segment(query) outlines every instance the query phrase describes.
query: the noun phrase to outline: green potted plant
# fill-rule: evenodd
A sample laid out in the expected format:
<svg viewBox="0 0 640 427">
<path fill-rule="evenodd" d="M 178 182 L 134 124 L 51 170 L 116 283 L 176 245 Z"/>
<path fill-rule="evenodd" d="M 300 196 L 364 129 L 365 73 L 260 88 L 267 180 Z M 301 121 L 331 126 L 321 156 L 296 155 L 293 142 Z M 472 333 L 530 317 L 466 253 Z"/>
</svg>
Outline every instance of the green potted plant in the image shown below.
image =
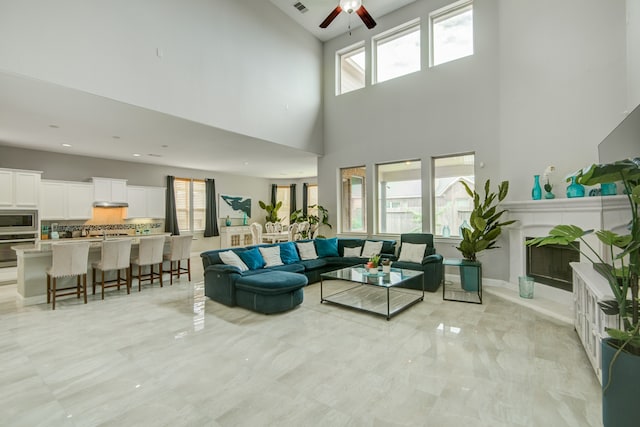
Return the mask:
<svg viewBox="0 0 640 427">
<path fill-rule="evenodd" d="M 302 238 L 311 238 L 317 230 L 322 226 L 326 226 L 332 229 L 332 226 L 329 222 L 329 214 L 327 209 L 320 205 L 310 205 L 309 208 L 317 208 L 319 214 L 317 215 L 304 214 L 301 209 L 294 211 L 290 216 L 290 223 L 301 222 L 307 221 L 310 225 L 310 229 L 308 233 L 304 231 Z M 325 236 L 319 235 L 316 237 L 323 237 Z"/>
<path fill-rule="evenodd" d="M 594 164 L 573 174 L 577 183 L 588 186 L 618 181 L 622 183 L 630 207 L 631 219 L 629 225 L 629 234 L 620 235 L 609 230 L 600 230 L 595 233 L 606 249 L 607 259 L 584 240 L 584 236 L 593 232 L 573 225 L 559 225 L 553 228 L 547 236 L 529 240 L 525 244 L 539 246 L 551 244 L 567 246 L 579 252 L 592 263 L 606 278 L 615 300 L 598 302 L 605 314 L 618 316 L 619 328 L 606 330 L 610 337 L 602 341 L 603 421 L 605 427 L 612 426 L 620 427 L 640 425 L 640 417 L 636 408 L 638 400 L 638 386 L 640 382 L 640 332 L 638 290 L 638 277 L 640 270 L 640 221 L 638 207 L 640 203 L 640 157 L 603 164 Z M 581 241 L 579 247 L 574 243 Z"/>
<path fill-rule="evenodd" d="M 476 191 L 471 189 L 465 182 L 461 181 L 466 191 L 473 200 L 474 206 L 469 220 L 471 228 L 461 227 L 461 240 L 460 245 L 456 247 L 461 253 L 464 259 L 460 266 L 461 280 L 463 289 L 470 291 L 478 291 L 482 279 L 480 269 L 481 264 L 477 260 L 477 254 L 482 251 L 497 248 L 496 243 L 502 231 L 502 227 L 516 222 L 512 220 L 500 222 L 500 218 L 507 210 L 498 210 L 500 203 L 507 197 L 509 185 L 508 181 L 501 182 L 496 193 L 490 191 L 490 180 L 487 180 L 484 186 L 484 197 L 482 198 Z"/>
<path fill-rule="evenodd" d="M 280 222 L 281 220 L 277 215 L 278 210 L 282 207 L 282 201 L 278 201 L 274 207 L 272 204 L 266 204 L 262 201 L 259 201 L 259 206 L 267 212 L 266 218 L 266 222 Z"/>
</svg>

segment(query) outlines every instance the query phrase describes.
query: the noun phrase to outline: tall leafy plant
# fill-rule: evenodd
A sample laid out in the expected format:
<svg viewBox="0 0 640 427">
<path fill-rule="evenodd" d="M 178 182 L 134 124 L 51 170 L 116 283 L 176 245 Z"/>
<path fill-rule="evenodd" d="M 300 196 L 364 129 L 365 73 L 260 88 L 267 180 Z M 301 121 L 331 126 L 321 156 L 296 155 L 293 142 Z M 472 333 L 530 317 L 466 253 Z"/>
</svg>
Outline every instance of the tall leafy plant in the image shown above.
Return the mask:
<svg viewBox="0 0 640 427">
<path fill-rule="evenodd" d="M 619 352 L 623 351 L 640 356 L 640 332 L 638 290 L 638 279 L 640 271 L 640 220 L 638 215 L 640 202 L 640 157 L 603 164 L 594 164 L 575 173 L 576 182 L 585 185 L 593 185 L 621 181 L 630 207 L 631 215 L 628 234 L 621 235 L 609 230 L 600 230 L 594 233 L 607 250 L 606 258 L 594 248 L 583 238 L 594 230 L 584 230 L 574 225 L 558 225 L 551 230 L 548 236 L 538 238 L 527 241 L 527 245 L 543 246 L 552 244 L 566 246 L 579 252 L 592 263 L 606 266 L 598 269 L 606 278 L 616 300 L 601 302 L 600 306 L 607 315 L 619 315 L 619 328 L 607 330 Z M 575 244 L 579 241 L 580 245 Z"/>
<path fill-rule="evenodd" d="M 279 218 L 277 214 L 278 210 L 282 207 L 282 201 L 278 201 L 274 207 L 272 204 L 266 204 L 262 201 L 259 201 L 259 206 L 267 212 L 266 218 L 266 222 L 280 222 L 282 218 Z"/>
<path fill-rule="evenodd" d="M 314 205 L 308 207 L 310 208 L 317 208 L 318 212 L 318 215 L 304 214 L 301 209 L 293 212 L 290 217 L 290 223 L 298 222 L 298 223 L 306 221 L 310 223 L 310 235 L 311 235 L 322 226 L 326 226 L 332 229 L 332 226 L 329 222 L 329 213 L 327 209 L 320 205 Z M 303 235 L 302 237 L 305 238 L 311 237 Z"/>
<path fill-rule="evenodd" d="M 504 181 L 499 184 L 497 193 L 490 191 L 490 180 L 487 180 L 484 186 L 484 197 L 481 197 L 476 191 L 471 189 L 465 182 L 461 181 L 466 191 L 473 200 L 474 206 L 470 218 L 470 224 L 473 229 L 462 228 L 462 240 L 457 248 L 462 254 L 465 259 L 472 261 L 477 261 L 477 255 L 480 251 L 498 248 L 496 242 L 502 231 L 502 227 L 514 223 L 514 220 L 500 222 L 500 218 L 507 211 L 498 209 L 499 205 L 506 197 L 508 193 L 509 185 L 508 181 Z"/>
</svg>

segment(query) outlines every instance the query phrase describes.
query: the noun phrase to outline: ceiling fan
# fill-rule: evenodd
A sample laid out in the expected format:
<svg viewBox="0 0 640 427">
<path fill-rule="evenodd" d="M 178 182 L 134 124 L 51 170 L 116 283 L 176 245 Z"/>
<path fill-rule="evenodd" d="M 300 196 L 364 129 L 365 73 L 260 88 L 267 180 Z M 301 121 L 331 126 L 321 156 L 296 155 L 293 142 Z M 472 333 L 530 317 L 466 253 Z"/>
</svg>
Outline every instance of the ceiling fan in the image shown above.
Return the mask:
<svg viewBox="0 0 640 427">
<path fill-rule="evenodd" d="M 368 29 L 372 29 L 376 26 L 376 22 L 374 20 L 362 4 L 362 0 L 340 0 L 338 5 L 327 17 L 320 25 L 320 28 L 327 28 L 336 17 L 343 11 L 347 12 L 348 14 L 352 14 L 354 12 L 359 16 Z"/>
</svg>

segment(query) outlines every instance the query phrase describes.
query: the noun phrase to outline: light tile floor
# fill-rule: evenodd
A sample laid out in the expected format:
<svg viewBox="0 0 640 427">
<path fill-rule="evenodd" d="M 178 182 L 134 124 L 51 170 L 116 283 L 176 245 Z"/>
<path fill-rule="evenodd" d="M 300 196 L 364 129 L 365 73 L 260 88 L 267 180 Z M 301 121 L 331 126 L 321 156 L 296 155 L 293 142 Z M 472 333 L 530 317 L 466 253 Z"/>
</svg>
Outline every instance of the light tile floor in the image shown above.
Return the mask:
<svg viewBox="0 0 640 427">
<path fill-rule="evenodd" d="M 5 426 L 385 426 L 601 426 L 600 387 L 572 327 L 487 293 L 483 305 L 443 302 L 440 293 L 426 295 L 426 300 L 390 320 L 320 302 L 319 283 L 305 288 L 305 303 L 291 312 L 267 316 L 221 305 L 204 297 L 200 261 L 193 258 L 194 279 L 162 288 L 146 286 L 141 292 L 110 291 L 102 302 L 97 294 L 85 305 L 74 299 L 60 300 L 55 312 L 46 304 L 21 308 L 15 303 L 15 285 L 0 286 L 0 425 Z"/>
</svg>

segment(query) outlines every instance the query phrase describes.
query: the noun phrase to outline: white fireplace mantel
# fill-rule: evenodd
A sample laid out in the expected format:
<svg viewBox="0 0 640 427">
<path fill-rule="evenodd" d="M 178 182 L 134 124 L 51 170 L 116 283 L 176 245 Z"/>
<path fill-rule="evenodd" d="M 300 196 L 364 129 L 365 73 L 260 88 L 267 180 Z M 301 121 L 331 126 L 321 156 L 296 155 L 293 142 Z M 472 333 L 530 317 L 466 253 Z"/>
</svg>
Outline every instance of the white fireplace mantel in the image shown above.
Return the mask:
<svg viewBox="0 0 640 427">
<path fill-rule="evenodd" d="M 510 283 L 518 284 L 518 277 L 526 275 L 526 247 L 524 242 L 527 238 L 534 237 L 546 236 L 553 227 L 562 224 L 570 224 L 578 226 L 586 230 L 593 229 L 600 229 L 602 225 L 603 197 L 585 197 L 581 198 L 563 198 L 504 202 L 501 206 L 508 211 L 508 219 L 516 220 L 517 222 L 507 227 L 508 231 L 510 249 L 509 272 Z M 619 212 L 617 222 L 622 226 L 625 222 L 624 217 L 629 208 L 627 196 L 606 196 L 606 212 Z M 551 298 L 570 299 L 572 294 L 536 282 L 536 288 L 547 294 Z M 602 248 L 598 239 L 593 233 L 584 238 L 591 246 L 602 253 Z M 580 261 L 588 261 L 583 256 Z"/>
</svg>

